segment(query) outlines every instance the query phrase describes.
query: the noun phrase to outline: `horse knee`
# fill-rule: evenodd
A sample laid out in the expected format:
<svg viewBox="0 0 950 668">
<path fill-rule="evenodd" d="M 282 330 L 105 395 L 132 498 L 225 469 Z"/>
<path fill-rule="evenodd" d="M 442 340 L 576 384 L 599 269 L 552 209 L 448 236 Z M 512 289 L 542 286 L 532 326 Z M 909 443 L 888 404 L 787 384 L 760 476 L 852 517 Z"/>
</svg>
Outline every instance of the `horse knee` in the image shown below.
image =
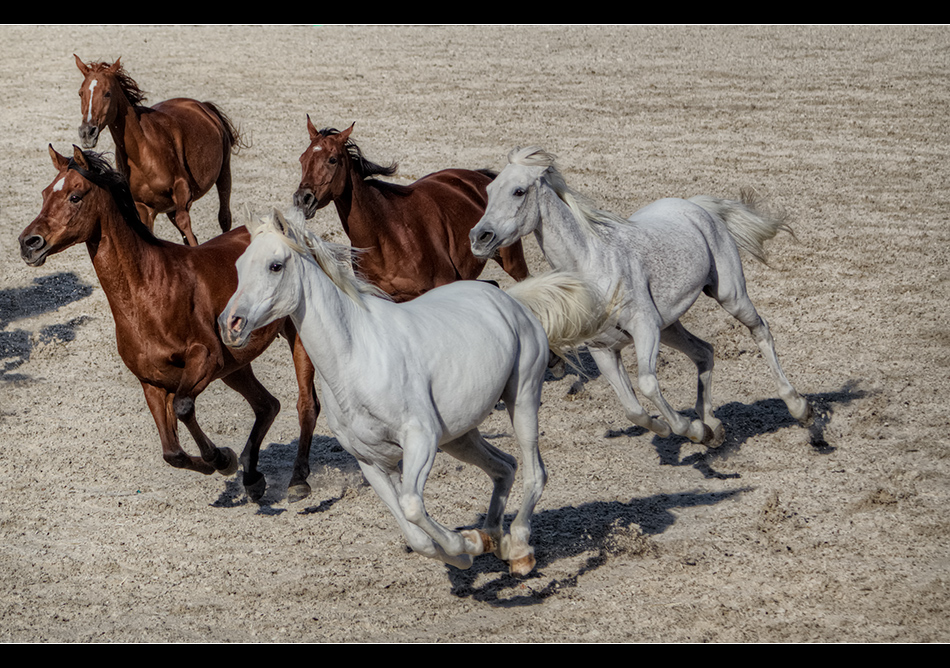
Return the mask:
<svg viewBox="0 0 950 668">
<path fill-rule="evenodd" d="M 194 401 L 191 397 L 183 396 L 176 396 L 173 402 L 173 408 L 178 419 L 184 422 L 188 421 L 189 418 L 194 415 Z"/>
<path fill-rule="evenodd" d="M 418 525 L 423 520 L 426 515 L 422 498 L 418 495 L 414 494 L 407 494 L 400 497 L 399 501 L 400 507 L 408 521 Z"/>
</svg>

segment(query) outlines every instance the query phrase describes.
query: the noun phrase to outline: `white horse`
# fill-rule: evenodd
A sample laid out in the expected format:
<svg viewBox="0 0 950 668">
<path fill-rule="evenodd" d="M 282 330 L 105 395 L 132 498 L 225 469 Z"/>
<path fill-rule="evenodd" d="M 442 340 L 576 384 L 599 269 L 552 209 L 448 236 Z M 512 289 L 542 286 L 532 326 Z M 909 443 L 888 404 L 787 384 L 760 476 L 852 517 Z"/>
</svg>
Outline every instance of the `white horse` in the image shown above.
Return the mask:
<svg viewBox="0 0 950 668">
<path fill-rule="evenodd" d="M 396 305 L 354 274 L 349 263 L 352 248 L 328 244 L 305 229 L 300 213 L 290 223 L 277 212 L 255 232 L 251 244 L 238 261 L 239 286 L 219 320 L 222 339 L 228 346 L 241 347 L 252 330 L 289 314 L 319 375 L 328 423 L 343 447 L 355 457 L 368 481 L 393 514 L 413 550 L 463 569 L 470 566 L 474 556 L 490 551 L 509 563 L 512 574 L 527 575 L 535 566 L 533 550 L 529 545 L 530 519 L 547 479 L 538 448 L 538 413 L 549 348 L 577 345 L 600 329 L 607 313 L 595 290 L 572 275 L 552 273 L 516 284 L 508 293 L 484 282 L 462 281 L 439 287 L 412 301 Z M 438 448 L 459 459 L 482 468 L 495 484 L 482 530 L 455 531 L 429 518 L 423 503 L 423 490 Z M 502 535 L 503 513 L 514 478 L 517 460 L 489 444 L 476 429 L 500 399 L 505 402 L 524 461 L 524 500 L 508 535 Z"/>
<path fill-rule="evenodd" d="M 628 221 L 590 206 L 566 185 L 551 155 L 536 147 L 511 151 L 508 165 L 488 187 L 489 200 L 484 216 L 469 234 L 475 256 L 487 257 L 532 232 L 553 269 L 575 272 L 597 285 L 603 295 L 616 295 L 618 306 L 601 332 L 587 343 L 592 357 L 621 400 L 629 420 L 664 437 L 672 432 L 714 447 L 724 440 L 723 426 L 713 415 L 710 385 L 714 359 L 712 346 L 688 332 L 679 321 L 703 291 L 750 330 L 779 385 L 779 393 L 793 416 L 805 427 L 811 420 L 812 408 L 790 383 L 781 368 L 770 331 L 748 297 L 738 247 L 764 262 L 763 243 L 788 226 L 755 210 L 751 197 L 741 202 L 702 196 L 689 199 L 661 199 L 635 212 Z M 672 409 L 660 392 L 656 376 L 658 349 L 661 342 L 685 353 L 698 366 L 697 412 L 701 419 L 692 421 Z M 621 350 L 632 342 L 636 345 L 639 389 L 658 407 L 663 419 L 652 418 L 638 402 L 621 358 Z"/>
</svg>

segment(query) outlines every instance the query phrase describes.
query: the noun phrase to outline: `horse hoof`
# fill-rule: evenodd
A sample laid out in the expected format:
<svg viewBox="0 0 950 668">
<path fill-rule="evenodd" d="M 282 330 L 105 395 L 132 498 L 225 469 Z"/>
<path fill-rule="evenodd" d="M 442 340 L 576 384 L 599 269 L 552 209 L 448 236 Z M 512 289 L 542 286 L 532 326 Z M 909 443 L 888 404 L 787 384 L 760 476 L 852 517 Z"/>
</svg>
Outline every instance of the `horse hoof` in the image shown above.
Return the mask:
<svg viewBox="0 0 950 668">
<path fill-rule="evenodd" d="M 248 484 L 246 479 L 244 485 L 247 496 L 251 501 L 256 502 L 260 500 L 264 495 L 266 488 L 266 478 L 261 474 L 257 472 L 257 479 L 252 483 Z"/>
<path fill-rule="evenodd" d="M 239 468 L 239 461 L 237 456 L 232 449 L 224 447 L 219 449 L 219 451 L 227 460 L 226 465 L 218 469 L 218 472 L 225 476 L 230 476 L 235 474 Z"/>
<path fill-rule="evenodd" d="M 308 497 L 311 492 L 311 488 L 308 483 L 304 482 L 290 486 L 287 491 L 287 498 L 290 503 L 296 503 Z"/>
<path fill-rule="evenodd" d="M 815 414 L 812 404 L 806 401 L 806 409 L 804 415 L 798 419 L 799 423 L 802 428 L 808 428 L 812 426 L 814 422 L 814 418 Z"/>
<path fill-rule="evenodd" d="M 722 445 L 725 439 L 725 431 L 721 424 L 714 429 L 712 429 L 707 425 L 705 425 L 704 436 L 702 444 L 709 448 L 717 448 Z"/>
<path fill-rule="evenodd" d="M 509 566 L 511 575 L 521 577 L 527 576 L 534 570 L 536 563 L 535 557 L 532 553 L 527 555 L 510 561 Z"/>
</svg>

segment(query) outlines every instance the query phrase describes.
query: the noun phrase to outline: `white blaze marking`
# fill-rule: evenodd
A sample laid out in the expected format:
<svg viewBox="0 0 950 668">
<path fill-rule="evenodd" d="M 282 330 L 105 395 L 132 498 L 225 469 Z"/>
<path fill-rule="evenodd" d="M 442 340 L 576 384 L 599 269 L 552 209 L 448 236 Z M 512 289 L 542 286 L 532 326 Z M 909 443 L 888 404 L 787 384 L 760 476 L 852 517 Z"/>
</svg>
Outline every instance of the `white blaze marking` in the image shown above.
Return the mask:
<svg viewBox="0 0 950 668">
<path fill-rule="evenodd" d="M 65 180 L 65 177 L 62 177 L 54 186 L 52 191 L 57 192 L 63 189 Z"/>
<path fill-rule="evenodd" d="M 322 151 L 322 147 L 318 146 L 316 146 L 311 150 L 314 152 Z"/>
<path fill-rule="evenodd" d="M 89 100 L 86 123 L 91 123 L 92 117 L 92 112 L 93 104 L 92 106 L 94 88 L 95 88 L 98 82 L 97 79 L 93 79 L 90 83 L 88 88 L 90 93 Z"/>
</svg>

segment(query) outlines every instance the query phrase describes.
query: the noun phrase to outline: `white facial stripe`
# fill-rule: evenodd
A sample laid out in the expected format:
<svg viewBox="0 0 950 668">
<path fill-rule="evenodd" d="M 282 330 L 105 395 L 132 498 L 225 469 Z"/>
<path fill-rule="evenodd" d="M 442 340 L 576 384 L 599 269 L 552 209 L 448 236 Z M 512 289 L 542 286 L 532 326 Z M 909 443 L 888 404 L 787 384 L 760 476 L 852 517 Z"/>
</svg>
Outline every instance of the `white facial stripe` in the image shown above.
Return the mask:
<svg viewBox="0 0 950 668">
<path fill-rule="evenodd" d="M 93 98 L 93 93 L 96 86 L 98 82 L 97 79 L 92 79 L 88 87 L 90 95 L 89 96 L 89 100 L 86 123 L 91 123 L 92 118 Z"/>
<path fill-rule="evenodd" d="M 63 189 L 65 181 L 65 177 L 62 177 L 54 186 L 52 191 L 57 192 Z"/>
<path fill-rule="evenodd" d="M 311 150 L 314 152 L 318 152 L 323 150 L 321 146 L 316 146 Z"/>
</svg>

